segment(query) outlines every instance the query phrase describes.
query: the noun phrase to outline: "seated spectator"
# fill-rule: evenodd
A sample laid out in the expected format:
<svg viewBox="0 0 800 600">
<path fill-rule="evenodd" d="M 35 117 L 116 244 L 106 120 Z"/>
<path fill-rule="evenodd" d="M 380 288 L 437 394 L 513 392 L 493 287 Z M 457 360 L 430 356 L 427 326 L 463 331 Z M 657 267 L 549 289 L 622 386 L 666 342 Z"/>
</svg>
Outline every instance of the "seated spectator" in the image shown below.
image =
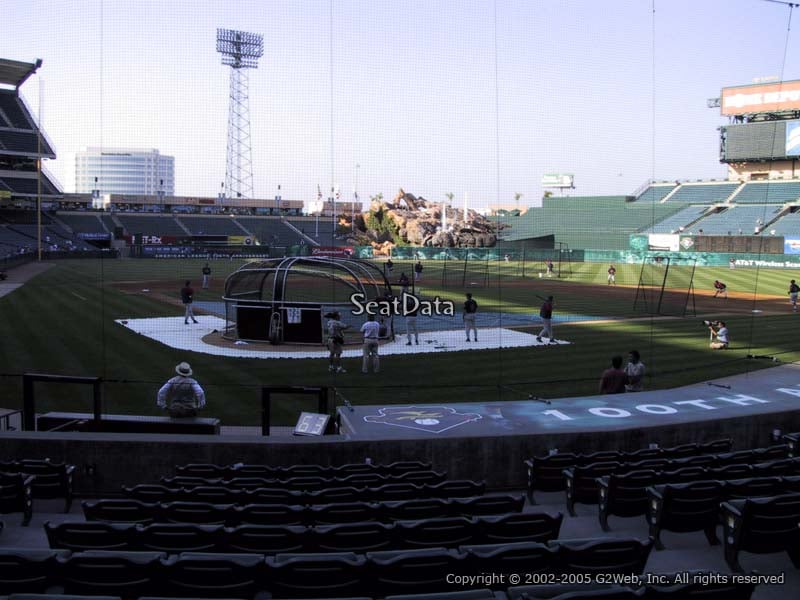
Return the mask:
<svg viewBox="0 0 800 600">
<path fill-rule="evenodd" d="M 203 389 L 196 380 L 191 377 L 193 373 L 189 363 L 182 362 L 175 367 L 177 376 L 171 378 L 159 389 L 157 397 L 157 406 L 167 411 L 170 417 L 176 418 L 187 417 L 196 417 L 198 409 L 205 407 L 205 395 Z"/>
</svg>

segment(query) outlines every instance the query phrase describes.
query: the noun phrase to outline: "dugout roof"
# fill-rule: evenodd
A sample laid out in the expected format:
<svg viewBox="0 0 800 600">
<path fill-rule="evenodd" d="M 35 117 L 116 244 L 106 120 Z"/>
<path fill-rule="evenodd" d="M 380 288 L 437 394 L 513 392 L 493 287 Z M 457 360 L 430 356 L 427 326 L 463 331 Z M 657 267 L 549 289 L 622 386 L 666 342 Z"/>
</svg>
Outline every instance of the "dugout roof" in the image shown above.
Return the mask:
<svg viewBox="0 0 800 600">
<path fill-rule="evenodd" d="M 42 64 L 41 59 L 37 59 L 35 63 L 28 63 L 6 59 L 0 59 L 0 84 L 9 85 L 19 88 Z"/>
</svg>

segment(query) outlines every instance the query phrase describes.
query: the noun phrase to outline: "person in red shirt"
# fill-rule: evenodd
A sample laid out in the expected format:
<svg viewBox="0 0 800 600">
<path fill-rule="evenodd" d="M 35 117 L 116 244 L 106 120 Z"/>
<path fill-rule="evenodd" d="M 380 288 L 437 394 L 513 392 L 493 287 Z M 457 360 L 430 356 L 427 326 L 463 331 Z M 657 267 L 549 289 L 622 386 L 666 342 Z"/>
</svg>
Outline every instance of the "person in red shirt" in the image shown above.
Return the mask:
<svg viewBox="0 0 800 600">
<path fill-rule="evenodd" d="M 618 355 L 612 357 L 611 362 L 611 367 L 605 370 L 602 374 L 599 386 L 599 390 L 601 394 L 616 394 L 625 392 L 625 385 L 627 378 L 625 371 L 621 368 L 622 362 L 622 356 Z"/>
<path fill-rule="evenodd" d="M 715 293 L 714 298 L 721 296 L 727 299 L 728 298 L 727 287 L 724 283 L 716 279 L 714 283 Z"/>
</svg>

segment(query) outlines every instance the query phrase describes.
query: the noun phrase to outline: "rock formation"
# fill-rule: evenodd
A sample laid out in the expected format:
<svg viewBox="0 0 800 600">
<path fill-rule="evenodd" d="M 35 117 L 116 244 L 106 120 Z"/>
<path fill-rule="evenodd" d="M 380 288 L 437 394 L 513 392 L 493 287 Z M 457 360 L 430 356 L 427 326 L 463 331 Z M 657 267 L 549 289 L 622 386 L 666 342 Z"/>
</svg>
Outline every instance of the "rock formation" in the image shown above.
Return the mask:
<svg viewBox="0 0 800 600">
<path fill-rule="evenodd" d="M 442 203 L 430 201 L 407 192 L 401 188 L 392 201 L 387 202 L 379 195 L 372 199 L 368 213 L 356 216 L 355 231 L 349 239 L 349 243 L 361 245 L 372 245 L 376 254 L 387 253 L 393 245 L 410 245 L 444 247 L 491 247 L 496 244 L 498 229 L 506 225 L 494 222 L 473 210 L 468 210 L 465 219 L 464 210 L 448 206 L 446 210 L 446 230 L 441 230 L 442 218 Z"/>
</svg>

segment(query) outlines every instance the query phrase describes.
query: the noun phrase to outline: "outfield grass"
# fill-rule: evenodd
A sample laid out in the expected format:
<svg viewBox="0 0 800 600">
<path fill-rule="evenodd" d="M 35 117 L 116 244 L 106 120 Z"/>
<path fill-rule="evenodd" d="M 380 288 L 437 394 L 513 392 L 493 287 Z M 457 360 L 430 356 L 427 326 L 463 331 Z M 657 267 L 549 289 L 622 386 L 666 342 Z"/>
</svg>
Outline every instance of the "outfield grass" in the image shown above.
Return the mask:
<svg viewBox="0 0 800 600">
<path fill-rule="evenodd" d="M 619 321 L 558 325 L 554 334 L 573 343 L 562 346 L 384 357 L 381 375 L 361 376 L 356 359 L 345 360 L 348 375 L 331 376 L 325 359 L 235 359 L 174 350 L 113 323 L 115 319 L 181 315 L 181 309 L 144 293 L 133 294 L 120 291 L 121 284 L 138 289 L 138 282 L 161 282 L 176 298 L 184 279 L 192 279 L 198 289 L 203 261 L 180 260 L 62 261 L 0 301 L 0 384 L 4 407 L 21 406 L 21 373 L 38 372 L 104 377 L 107 411 L 157 415 L 155 392 L 182 359 L 190 362 L 208 394 L 209 413 L 220 417 L 225 424 L 256 424 L 259 418 L 261 385 L 335 385 L 351 402 L 370 404 L 470 401 L 523 398 L 497 386 L 502 385 L 546 398 L 596 394 L 597 382 L 611 355 L 639 348 L 647 368 L 646 388 L 666 388 L 771 366 L 772 362 L 745 359 L 747 354 L 778 355 L 784 362 L 800 360 L 800 315 L 792 315 L 785 300 L 791 272 L 782 270 L 730 269 L 697 269 L 694 282 L 699 294 L 709 291 L 715 278 L 724 279 L 731 291 L 753 295 L 752 308 L 759 310 L 761 295 L 780 296 L 784 314 L 744 313 L 726 316 L 725 301 L 719 301 L 718 315 L 726 319 L 733 341 L 730 351 L 709 351 L 707 334 L 698 318 L 672 319 L 654 318 L 632 308 L 640 265 L 617 265 L 618 295 L 607 298 L 588 285 L 605 285 L 607 264 L 572 264 L 572 277 L 567 280 L 540 279 L 535 269 L 523 282 L 515 262 L 491 264 L 487 288 L 480 269 L 468 273 L 466 279 L 482 310 L 536 313 L 542 296 L 557 286 L 556 311 L 625 318 Z M 39 410 L 89 410 L 89 393 L 70 386 L 38 386 Z M 427 262 L 421 283 L 424 296 L 440 295 L 462 303 L 465 288 L 442 286 L 441 263 Z M 213 261 L 212 291 L 197 290 L 196 300 L 219 300 L 223 278 L 241 262 Z M 291 407 L 277 407 L 276 421 L 294 422 L 297 412 Z M 410 263 L 395 264 L 393 279 L 403 270 L 411 274 Z"/>
</svg>

